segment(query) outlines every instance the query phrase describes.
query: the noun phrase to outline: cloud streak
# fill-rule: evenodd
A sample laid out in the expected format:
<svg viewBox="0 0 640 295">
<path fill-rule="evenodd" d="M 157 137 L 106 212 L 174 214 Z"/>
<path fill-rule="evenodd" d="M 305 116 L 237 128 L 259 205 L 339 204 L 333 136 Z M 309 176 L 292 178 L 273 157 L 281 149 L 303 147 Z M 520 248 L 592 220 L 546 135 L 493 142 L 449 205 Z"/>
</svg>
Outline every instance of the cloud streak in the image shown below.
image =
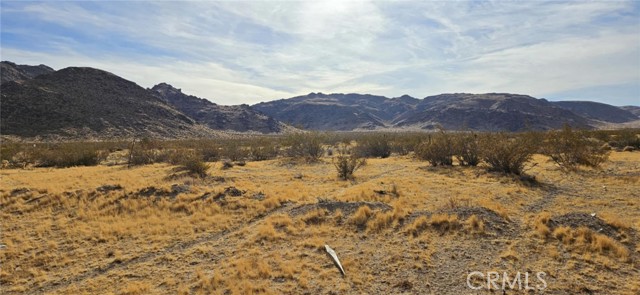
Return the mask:
<svg viewBox="0 0 640 295">
<path fill-rule="evenodd" d="M 407 94 L 420 97 L 446 92 L 509 92 L 530 94 L 539 97 L 589 99 L 618 104 L 640 104 L 640 4 L 632 1 L 570 2 L 506 2 L 498 1 L 468 2 L 372 2 L 368 1 L 232 2 L 24 2 L 2 1 L 2 59 L 20 63 L 45 64 L 58 68 L 69 66 L 92 66 L 110 71 L 148 87 L 160 82 L 168 82 L 188 93 L 207 98 L 222 104 L 252 103 L 312 92 L 357 92 L 396 96 Z M 616 97 L 603 97 L 603 89 L 609 89 Z"/>
</svg>

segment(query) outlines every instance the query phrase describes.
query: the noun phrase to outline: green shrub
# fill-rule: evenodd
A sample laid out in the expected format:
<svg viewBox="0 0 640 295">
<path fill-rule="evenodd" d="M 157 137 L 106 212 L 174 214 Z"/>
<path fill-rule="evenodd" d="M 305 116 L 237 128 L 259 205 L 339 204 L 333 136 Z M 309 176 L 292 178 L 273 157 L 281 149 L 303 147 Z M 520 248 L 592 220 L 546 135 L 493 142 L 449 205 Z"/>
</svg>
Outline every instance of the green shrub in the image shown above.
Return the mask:
<svg viewBox="0 0 640 295">
<path fill-rule="evenodd" d="M 363 157 L 372 158 L 385 158 L 389 157 L 391 153 L 390 136 L 386 134 L 373 134 L 364 136 L 357 140 L 356 152 L 359 156 Z"/>
<path fill-rule="evenodd" d="M 309 162 L 314 162 L 319 160 L 324 154 L 323 142 L 324 136 L 316 132 L 312 132 L 308 133 L 301 133 L 289 135 L 286 140 L 288 147 L 287 156 L 298 159 L 303 159 Z"/>
<path fill-rule="evenodd" d="M 568 170 L 575 170 L 579 165 L 591 167 L 598 167 L 608 159 L 609 151 L 602 148 L 603 144 L 596 139 L 589 137 L 587 132 L 573 131 L 569 126 L 565 126 L 561 131 L 552 131 L 546 134 L 546 139 L 543 148 L 543 153 L 548 156 L 563 169 Z"/>
<path fill-rule="evenodd" d="M 212 167 L 201 159 L 203 158 L 196 155 L 191 155 L 182 159 L 179 165 L 178 170 L 182 171 L 186 171 L 190 175 L 191 175 L 203 178 L 207 176 L 207 171 Z"/>
<path fill-rule="evenodd" d="M 487 134 L 482 137 L 480 141 L 481 158 L 487 165 L 488 170 L 519 175 L 523 174 L 526 166 L 538 148 L 539 140 L 535 133 L 529 133 L 511 136 L 504 133 L 498 133 L 496 134 Z"/>
<path fill-rule="evenodd" d="M 238 161 L 245 160 L 249 155 L 249 150 L 245 148 L 240 140 L 231 139 L 225 141 L 222 143 L 221 158 L 225 158 L 231 161 Z"/>
<path fill-rule="evenodd" d="M 86 143 L 64 143 L 60 144 L 55 144 L 45 145 L 44 147 L 34 148 L 27 152 L 29 155 L 30 161 L 37 167 L 56 167 L 60 168 L 78 166 L 93 166 L 97 165 L 102 161 L 106 159 L 108 152 L 100 149 L 96 144 Z"/>
<path fill-rule="evenodd" d="M 636 149 L 640 149 L 640 129 L 622 129 L 614 131 L 611 142 L 609 144 L 614 147 L 621 149 L 630 146 L 634 147 Z"/>
<path fill-rule="evenodd" d="M 339 147 L 337 151 L 337 155 L 333 159 L 333 164 L 337 171 L 339 179 L 346 180 L 353 178 L 353 175 L 357 169 L 365 165 L 366 161 L 364 158 L 360 158 L 357 154 L 353 152 L 344 145 Z"/>
<path fill-rule="evenodd" d="M 453 145 L 451 136 L 442 130 L 440 131 L 429 135 L 428 138 L 419 145 L 416 150 L 416 157 L 422 160 L 427 161 L 433 166 L 451 166 L 453 162 L 452 158 L 453 156 Z"/>
<path fill-rule="evenodd" d="M 270 142 L 257 142 L 252 144 L 249 150 L 249 158 L 254 161 L 262 161 L 276 158 L 279 153 L 279 146 L 274 144 Z"/>
<path fill-rule="evenodd" d="M 453 153 L 461 166 L 477 166 L 480 162 L 480 149 L 478 139 L 478 135 L 474 133 L 464 133 L 458 135 L 454 137 L 453 142 Z"/>
<path fill-rule="evenodd" d="M 395 153 L 403 156 L 415 151 L 422 141 L 425 135 L 417 133 L 408 133 L 395 136 L 391 142 L 391 149 L 392 153 Z"/>
</svg>

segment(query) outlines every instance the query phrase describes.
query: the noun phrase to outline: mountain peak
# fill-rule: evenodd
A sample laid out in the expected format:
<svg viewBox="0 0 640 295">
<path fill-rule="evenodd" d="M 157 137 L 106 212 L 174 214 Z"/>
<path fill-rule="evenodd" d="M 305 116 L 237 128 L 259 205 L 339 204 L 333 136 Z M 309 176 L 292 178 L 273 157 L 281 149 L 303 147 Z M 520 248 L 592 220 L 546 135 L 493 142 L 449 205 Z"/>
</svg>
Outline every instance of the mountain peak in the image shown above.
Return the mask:
<svg viewBox="0 0 640 295">
<path fill-rule="evenodd" d="M 173 86 L 167 83 L 163 82 L 152 87 L 151 90 L 159 93 L 163 95 L 163 96 L 174 95 L 178 95 L 183 94 L 181 90 L 181 89 L 173 87 Z"/>
<path fill-rule="evenodd" d="M 11 81 L 19 83 L 37 77 L 37 76 L 54 72 L 53 69 L 45 65 L 41 64 L 37 66 L 23 65 L 19 65 L 15 63 L 7 61 L 0 62 L 1 76 L 1 83 L 3 83 Z"/>
</svg>

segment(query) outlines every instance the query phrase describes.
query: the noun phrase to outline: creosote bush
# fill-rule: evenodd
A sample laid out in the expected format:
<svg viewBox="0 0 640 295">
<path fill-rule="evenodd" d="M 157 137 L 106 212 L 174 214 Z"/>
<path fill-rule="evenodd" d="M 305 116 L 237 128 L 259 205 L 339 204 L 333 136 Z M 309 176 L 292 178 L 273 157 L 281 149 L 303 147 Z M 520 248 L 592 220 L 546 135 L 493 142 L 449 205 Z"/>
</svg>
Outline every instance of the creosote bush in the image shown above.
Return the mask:
<svg viewBox="0 0 640 295">
<path fill-rule="evenodd" d="M 498 133 L 494 134 L 488 134 L 483 137 L 481 141 L 481 158 L 487 165 L 489 171 L 494 171 L 519 175 L 523 174 L 526 166 L 538 148 L 540 141 L 536 133 L 528 133 L 516 135 L 510 135 L 503 133 Z"/>
<path fill-rule="evenodd" d="M 572 130 L 569 126 L 565 125 L 562 131 L 552 131 L 546 134 L 546 140 L 542 147 L 543 153 L 548 156 L 563 169 L 568 170 L 575 170 L 580 165 L 590 167 L 598 167 L 608 159 L 609 151 L 602 148 L 602 143 L 595 139 L 589 137 L 586 133 Z"/>
<path fill-rule="evenodd" d="M 179 170 L 186 171 L 190 175 L 199 177 L 203 178 L 207 176 L 207 172 L 212 166 L 203 161 L 201 156 L 194 154 L 183 158 L 178 166 Z"/>
<path fill-rule="evenodd" d="M 464 133 L 458 135 L 454 137 L 453 142 L 453 148 L 455 157 L 458 161 L 461 166 L 477 166 L 480 162 L 480 152 L 479 139 L 477 134 L 473 133 Z"/>
<path fill-rule="evenodd" d="M 286 140 L 286 144 L 288 147 L 287 156 L 297 159 L 303 159 L 308 162 L 316 162 L 324 155 L 323 142 L 326 137 L 317 132 L 311 132 L 309 133 L 300 133 L 289 135 Z"/>
<path fill-rule="evenodd" d="M 452 158 L 454 150 L 451 136 L 441 129 L 439 132 L 429 135 L 428 139 L 420 144 L 416 150 L 416 155 L 419 159 L 427 161 L 433 166 L 450 166 L 454 163 Z"/>
<path fill-rule="evenodd" d="M 345 146 L 341 146 L 338 150 L 338 154 L 333 159 L 333 164 L 337 171 L 339 178 L 343 180 L 347 180 L 352 178 L 355 171 L 366 163 L 366 160 L 357 156 L 356 154 Z"/>
<path fill-rule="evenodd" d="M 359 156 L 367 158 L 386 158 L 390 156 L 391 152 L 390 136 L 386 134 L 373 134 L 371 135 L 365 136 L 357 140 L 356 152 Z"/>
</svg>

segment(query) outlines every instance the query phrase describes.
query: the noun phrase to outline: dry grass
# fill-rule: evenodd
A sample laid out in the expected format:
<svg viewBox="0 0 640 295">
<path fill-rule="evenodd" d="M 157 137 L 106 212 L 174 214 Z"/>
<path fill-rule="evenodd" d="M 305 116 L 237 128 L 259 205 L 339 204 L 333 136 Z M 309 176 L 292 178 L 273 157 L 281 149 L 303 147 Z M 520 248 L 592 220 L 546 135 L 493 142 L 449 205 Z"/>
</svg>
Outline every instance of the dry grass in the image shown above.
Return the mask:
<svg viewBox="0 0 640 295">
<path fill-rule="evenodd" d="M 468 270 L 532 271 L 557 271 L 549 282 L 550 293 L 574 293 L 583 288 L 609 290 L 611 294 L 634 294 L 639 285 L 628 282 L 640 255 L 636 236 L 629 234 L 622 240 L 581 228 L 550 227 L 550 217 L 573 212 L 595 212 L 610 225 L 629 233 L 640 230 L 639 166 L 640 153 L 613 153 L 600 171 L 587 171 L 566 175 L 541 156 L 533 156 L 536 166 L 526 173 L 536 176 L 541 185 L 530 186 L 510 177 L 485 172 L 482 168 L 464 167 L 428 168 L 426 163 L 395 155 L 385 159 L 369 159 L 352 182 L 337 181 L 331 161 L 324 157 L 317 163 L 284 165 L 278 160 L 252 162 L 226 170 L 212 169 L 209 173 L 225 180 L 185 177 L 167 179 L 175 167 L 163 164 L 140 166 L 129 169 L 118 166 L 77 167 L 61 169 L 45 168 L 0 170 L 0 217 L 2 221 L 0 285 L 5 294 L 37 293 L 68 294 L 244 294 L 405 293 L 468 293 L 464 280 Z M 298 216 L 289 214 L 290 210 L 303 204 L 316 204 L 319 197 L 345 202 L 362 201 L 386 203 L 394 209 L 386 211 L 363 205 L 354 212 L 339 210 L 332 213 L 320 208 Z M 433 214 L 440 210 L 479 206 L 493 210 L 515 227 L 515 234 L 493 234 L 491 220 L 481 215 L 472 215 L 463 220 L 455 214 Z M 324 252 L 325 243 L 335 249 L 348 275 L 343 279 Z M 232 186 L 244 191 L 243 195 L 216 197 Z M 97 193 L 96 188 L 106 185 L 121 185 L 122 190 Z M 149 186 L 166 195 L 144 195 L 139 192 Z M 189 187 L 183 192 L 171 196 L 174 185 Z M 435 269 L 446 271 L 442 278 L 430 271 Z M 291 174 L 304 174 L 302 179 L 293 179 Z M 26 193 L 11 192 L 21 188 L 29 188 Z"/>
<path fill-rule="evenodd" d="M 370 218 L 373 216 L 373 210 L 368 206 L 362 206 L 357 210 L 351 219 L 351 223 L 359 227 L 365 227 Z"/>
</svg>

